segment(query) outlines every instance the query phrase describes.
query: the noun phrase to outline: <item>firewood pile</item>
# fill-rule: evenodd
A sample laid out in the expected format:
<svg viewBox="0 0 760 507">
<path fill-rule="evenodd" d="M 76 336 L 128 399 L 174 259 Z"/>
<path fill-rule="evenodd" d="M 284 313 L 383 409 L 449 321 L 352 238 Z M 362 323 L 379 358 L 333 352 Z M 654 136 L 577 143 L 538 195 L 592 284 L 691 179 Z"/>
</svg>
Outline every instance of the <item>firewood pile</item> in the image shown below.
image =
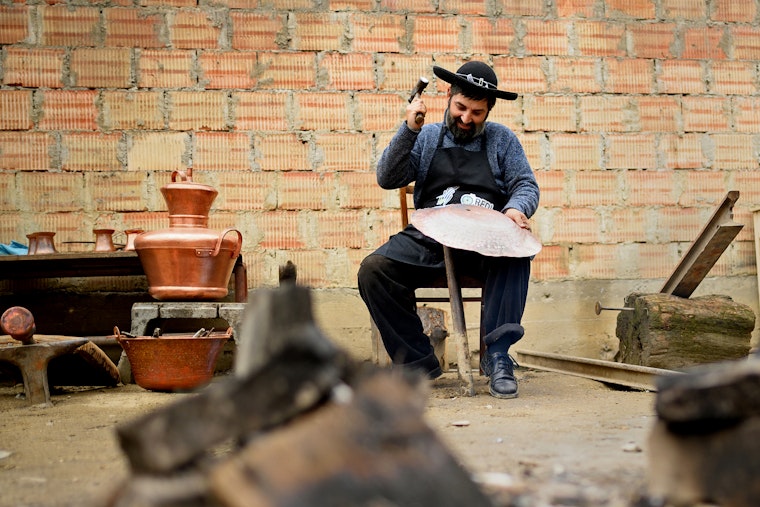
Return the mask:
<svg viewBox="0 0 760 507">
<path fill-rule="evenodd" d="M 234 374 L 218 379 L 203 390 L 117 427 L 117 437 L 130 465 L 130 476 L 114 493 L 108 505 L 113 507 L 144 506 L 387 506 L 391 505 L 490 506 L 491 501 L 445 448 L 423 419 L 427 396 L 423 377 L 356 362 L 330 342 L 313 322 L 309 289 L 286 283 L 281 288 L 254 292 L 241 330 Z"/>
</svg>

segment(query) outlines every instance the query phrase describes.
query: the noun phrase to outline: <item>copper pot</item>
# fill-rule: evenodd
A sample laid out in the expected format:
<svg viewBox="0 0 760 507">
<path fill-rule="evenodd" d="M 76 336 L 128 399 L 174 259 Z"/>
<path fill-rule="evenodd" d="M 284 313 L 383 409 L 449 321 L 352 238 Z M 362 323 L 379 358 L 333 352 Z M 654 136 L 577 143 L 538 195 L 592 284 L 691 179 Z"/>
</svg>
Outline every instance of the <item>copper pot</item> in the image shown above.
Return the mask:
<svg viewBox="0 0 760 507">
<path fill-rule="evenodd" d="M 113 237 L 114 229 L 94 229 L 93 232 L 95 234 L 96 238 L 94 251 L 98 252 L 102 252 L 115 251 L 115 247 L 113 241 Z"/>
<path fill-rule="evenodd" d="M 135 250 L 134 245 L 134 241 L 136 237 L 145 231 L 142 229 L 129 229 L 125 230 L 126 240 L 126 244 L 124 248 L 125 251 L 131 251 Z"/>
<path fill-rule="evenodd" d="M 169 208 L 169 228 L 156 231 L 145 232 L 135 238 L 134 247 L 139 257 L 148 280 L 150 294 L 158 300 L 200 300 L 221 298 L 227 295 L 229 282 L 234 265 L 242 246 L 242 234 L 236 229 L 228 228 L 221 233 L 208 229 L 208 214 L 218 191 L 209 186 L 192 182 L 191 169 L 186 172 L 173 172 L 172 183 L 160 188 Z"/>
<path fill-rule="evenodd" d="M 55 246 L 53 237 L 55 236 L 56 232 L 49 232 L 36 232 L 31 235 L 34 239 L 34 246 L 33 251 L 31 246 L 32 238 L 30 238 L 30 253 L 35 255 L 57 253 L 57 250 Z"/>
</svg>

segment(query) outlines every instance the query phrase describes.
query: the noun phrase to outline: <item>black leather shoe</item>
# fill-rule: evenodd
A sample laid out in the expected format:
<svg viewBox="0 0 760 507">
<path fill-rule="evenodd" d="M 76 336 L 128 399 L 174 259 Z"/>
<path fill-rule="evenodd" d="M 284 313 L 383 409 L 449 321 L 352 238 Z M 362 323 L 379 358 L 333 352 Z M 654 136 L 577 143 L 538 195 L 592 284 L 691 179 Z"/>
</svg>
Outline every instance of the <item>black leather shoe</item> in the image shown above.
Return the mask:
<svg viewBox="0 0 760 507">
<path fill-rule="evenodd" d="M 514 376 L 514 364 L 510 356 L 506 353 L 489 354 L 490 378 L 490 384 L 489 389 L 492 396 L 502 399 L 509 399 L 518 397 L 518 387 L 517 382 Z"/>
</svg>

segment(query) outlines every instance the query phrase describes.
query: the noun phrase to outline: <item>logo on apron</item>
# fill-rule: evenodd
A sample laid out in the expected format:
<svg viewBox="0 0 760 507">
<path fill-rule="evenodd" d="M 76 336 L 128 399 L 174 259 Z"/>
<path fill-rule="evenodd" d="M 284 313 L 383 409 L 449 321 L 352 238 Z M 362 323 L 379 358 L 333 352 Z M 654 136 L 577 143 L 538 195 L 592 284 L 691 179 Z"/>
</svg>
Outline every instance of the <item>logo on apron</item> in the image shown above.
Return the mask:
<svg viewBox="0 0 760 507">
<path fill-rule="evenodd" d="M 444 190 L 440 195 L 436 197 L 436 206 L 444 206 L 448 204 L 454 196 L 455 192 L 460 187 L 456 186 L 452 186 L 454 187 L 449 187 Z"/>
<path fill-rule="evenodd" d="M 463 194 L 460 198 L 460 203 L 464 205 L 472 205 L 481 207 L 489 209 L 494 209 L 494 204 L 487 200 L 477 196 L 473 193 L 469 193 L 467 194 Z"/>
</svg>

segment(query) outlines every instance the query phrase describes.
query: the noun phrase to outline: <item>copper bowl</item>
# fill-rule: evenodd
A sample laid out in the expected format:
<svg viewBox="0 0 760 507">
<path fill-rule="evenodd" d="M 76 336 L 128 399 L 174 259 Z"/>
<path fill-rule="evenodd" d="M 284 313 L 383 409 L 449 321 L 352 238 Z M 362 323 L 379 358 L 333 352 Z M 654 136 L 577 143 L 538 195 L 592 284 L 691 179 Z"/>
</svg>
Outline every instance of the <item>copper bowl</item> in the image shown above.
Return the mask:
<svg viewBox="0 0 760 507">
<path fill-rule="evenodd" d="M 130 363 L 133 378 L 136 384 L 145 389 L 156 391 L 174 391 L 191 390 L 209 383 L 213 377 L 216 361 L 224 345 L 232 336 L 231 326 L 224 333 L 218 332 L 199 337 L 188 334 L 169 334 L 158 337 L 129 337 L 122 334 L 115 328 L 115 337 L 123 348 Z"/>
</svg>

